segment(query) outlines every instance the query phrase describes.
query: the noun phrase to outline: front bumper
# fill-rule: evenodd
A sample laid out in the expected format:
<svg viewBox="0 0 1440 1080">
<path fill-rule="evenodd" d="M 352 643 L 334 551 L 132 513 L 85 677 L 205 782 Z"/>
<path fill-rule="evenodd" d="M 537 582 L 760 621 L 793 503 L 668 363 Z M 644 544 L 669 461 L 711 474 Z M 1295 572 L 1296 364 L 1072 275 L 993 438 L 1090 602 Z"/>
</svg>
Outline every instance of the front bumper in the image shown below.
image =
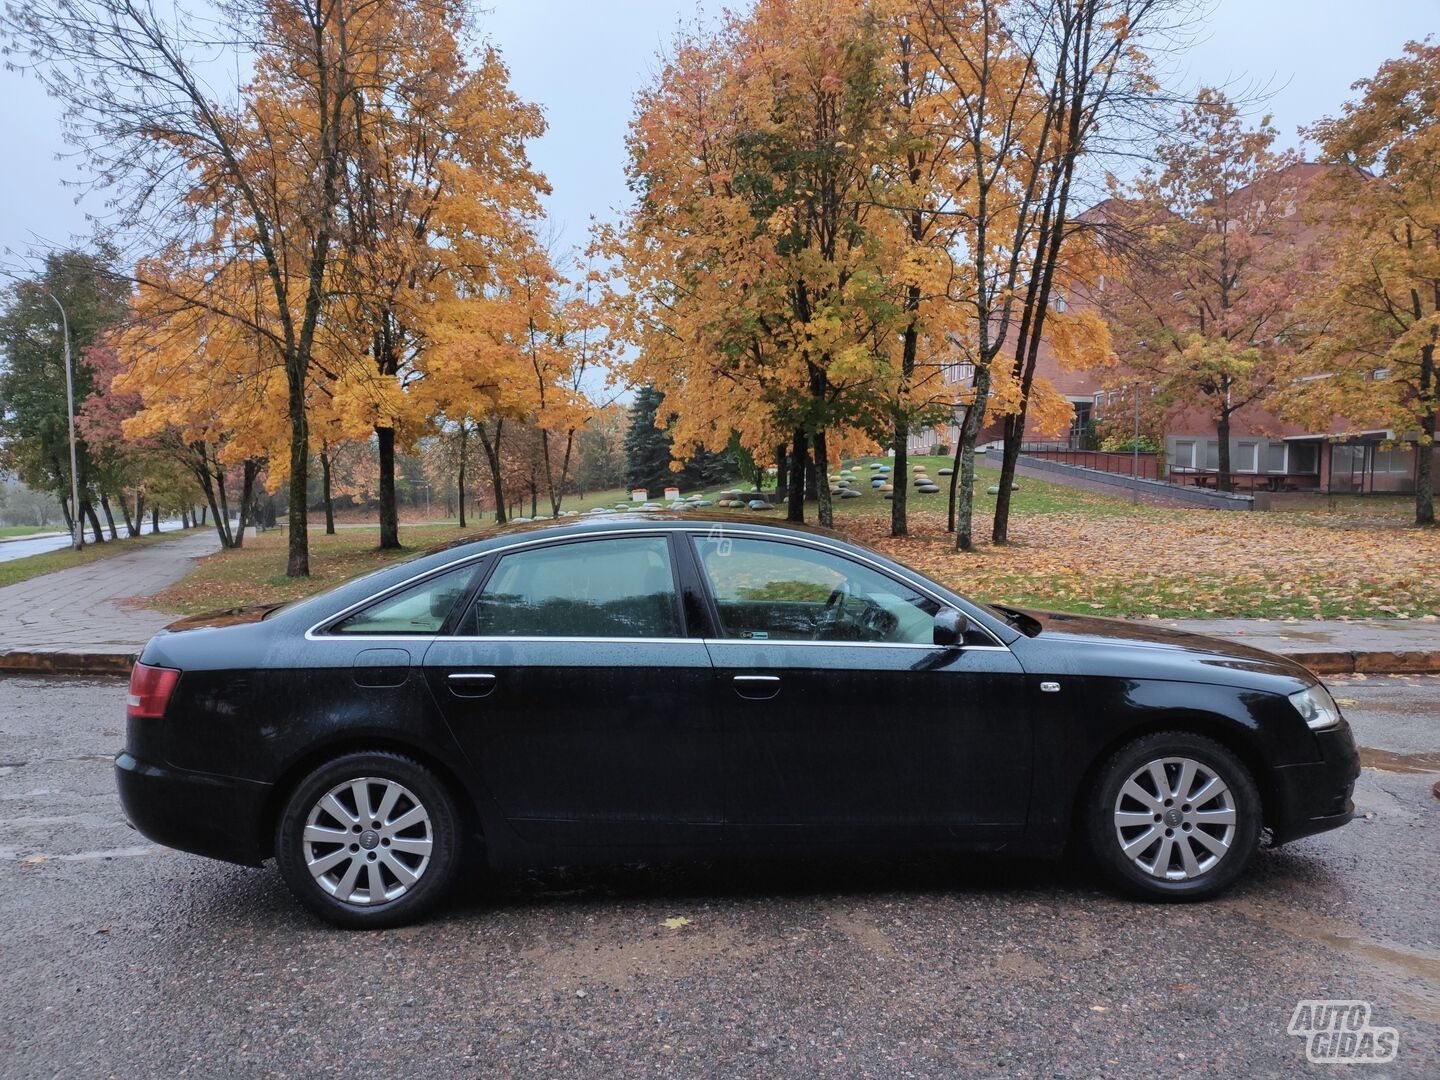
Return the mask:
<svg viewBox="0 0 1440 1080">
<path fill-rule="evenodd" d="M 220 860 L 257 866 L 270 854 L 266 824 L 272 785 L 228 777 L 171 768 L 142 761 L 125 750 L 114 759 L 120 801 L 129 822 L 147 838 L 166 846 Z"/>
<path fill-rule="evenodd" d="M 1267 818 L 1272 844 L 1276 846 L 1307 836 L 1339 827 L 1350 821 L 1354 814 L 1353 788 L 1360 771 L 1359 755 L 1348 723 L 1342 722 L 1339 727 L 1315 733 L 1322 759 L 1316 762 L 1278 767 L 1272 771 L 1272 797 Z"/>
</svg>

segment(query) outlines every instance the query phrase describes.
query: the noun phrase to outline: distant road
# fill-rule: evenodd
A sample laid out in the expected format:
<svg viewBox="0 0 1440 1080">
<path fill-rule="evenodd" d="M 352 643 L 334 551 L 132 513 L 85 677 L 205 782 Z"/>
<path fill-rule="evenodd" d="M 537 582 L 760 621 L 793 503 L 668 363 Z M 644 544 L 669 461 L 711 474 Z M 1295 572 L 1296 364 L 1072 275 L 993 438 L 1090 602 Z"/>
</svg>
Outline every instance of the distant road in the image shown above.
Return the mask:
<svg viewBox="0 0 1440 1080">
<path fill-rule="evenodd" d="M 5 562 L 51 551 L 60 550 L 70 545 L 70 535 L 63 533 L 10 540 L 0 543 L 0 562 Z M 162 532 L 175 531 L 182 527 L 181 519 L 162 520 L 160 527 Z M 144 533 L 149 535 L 148 519 Z"/>
</svg>

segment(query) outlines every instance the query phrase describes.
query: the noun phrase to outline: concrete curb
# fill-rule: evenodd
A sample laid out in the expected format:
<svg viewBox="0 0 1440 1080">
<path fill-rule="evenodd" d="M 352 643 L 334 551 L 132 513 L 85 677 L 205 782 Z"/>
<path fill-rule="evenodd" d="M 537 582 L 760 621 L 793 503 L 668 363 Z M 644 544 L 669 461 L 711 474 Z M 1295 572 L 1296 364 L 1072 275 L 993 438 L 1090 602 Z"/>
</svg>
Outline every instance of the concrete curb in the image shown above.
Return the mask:
<svg viewBox="0 0 1440 1080">
<path fill-rule="evenodd" d="M 1376 674 L 1440 674 L 1440 651 L 1315 651 L 1280 653 L 1319 675 Z M 139 654 L 138 648 L 135 652 L 89 653 L 70 653 L 43 651 L 16 651 L 0 654 L 0 675 L 28 674 L 33 675 L 128 675 Z"/>
<path fill-rule="evenodd" d="M 139 654 L 137 650 L 133 652 L 95 653 L 68 653 L 44 651 L 16 651 L 0 654 L 0 675 L 28 674 L 33 675 L 57 674 L 70 675 L 128 675 Z"/>
<path fill-rule="evenodd" d="M 1308 668 L 1317 674 L 1417 674 L 1440 673 L 1440 651 L 1323 651 L 1285 653 L 1281 654 Z"/>
</svg>

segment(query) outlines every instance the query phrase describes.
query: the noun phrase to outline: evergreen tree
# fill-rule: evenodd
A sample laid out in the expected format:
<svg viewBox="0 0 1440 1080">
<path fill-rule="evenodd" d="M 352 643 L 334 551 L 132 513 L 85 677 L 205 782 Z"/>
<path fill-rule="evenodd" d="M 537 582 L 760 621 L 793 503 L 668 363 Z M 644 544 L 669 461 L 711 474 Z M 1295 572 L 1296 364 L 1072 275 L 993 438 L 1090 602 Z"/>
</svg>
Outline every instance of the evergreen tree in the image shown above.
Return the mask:
<svg viewBox="0 0 1440 1080">
<path fill-rule="evenodd" d="M 672 446 L 670 435 L 656 426 L 658 411 L 663 401 L 662 395 L 653 387 L 646 385 L 638 391 L 630 410 L 629 422 L 624 441 L 624 453 L 626 465 L 626 485 L 631 488 L 645 488 L 658 495 L 663 487 L 677 479 L 669 470 Z"/>
</svg>

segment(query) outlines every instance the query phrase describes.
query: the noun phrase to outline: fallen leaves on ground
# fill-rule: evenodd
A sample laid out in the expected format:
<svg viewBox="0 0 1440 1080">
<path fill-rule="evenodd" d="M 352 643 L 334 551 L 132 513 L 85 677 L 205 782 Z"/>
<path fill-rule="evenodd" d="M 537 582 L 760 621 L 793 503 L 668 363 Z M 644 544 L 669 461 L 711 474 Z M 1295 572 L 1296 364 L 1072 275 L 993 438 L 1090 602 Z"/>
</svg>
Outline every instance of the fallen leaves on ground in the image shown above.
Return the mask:
<svg viewBox="0 0 1440 1080">
<path fill-rule="evenodd" d="M 1191 617 L 1428 617 L 1440 608 L 1440 531 L 1403 526 L 1392 521 L 1319 514 L 1278 514 L 1153 509 L 1144 515 L 1099 517 L 1071 512 L 1033 514 L 1012 519 L 1012 543 L 999 548 L 984 542 L 973 554 L 957 553 L 940 513 L 912 514 L 912 537 L 891 539 L 883 517 L 855 517 L 846 522 L 846 531 L 963 594 L 986 601 L 1128 616 Z"/>
</svg>

